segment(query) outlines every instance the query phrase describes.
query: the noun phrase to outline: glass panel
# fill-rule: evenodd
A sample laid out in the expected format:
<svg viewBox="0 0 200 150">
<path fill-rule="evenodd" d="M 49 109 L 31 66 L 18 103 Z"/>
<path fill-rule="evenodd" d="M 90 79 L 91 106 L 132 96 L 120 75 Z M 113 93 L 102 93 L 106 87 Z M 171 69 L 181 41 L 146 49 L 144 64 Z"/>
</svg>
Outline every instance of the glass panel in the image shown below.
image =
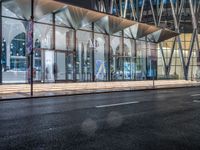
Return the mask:
<svg viewBox="0 0 200 150">
<path fill-rule="evenodd" d="M 108 37 L 107 35 L 99 34 L 95 34 L 94 50 L 96 51 L 94 51 L 95 55 L 94 53 L 95 76 L 95 80 L 98 81 L 104 81 L 108 80 L 108 59 L 109 61 L 108 56 Z"/>
<path fill-rule="evenodd" d="M 90 32 L 81 31 L 77 31 L 77 48 L 76 65 L 77 65 L 76 69 L 76 73 L 77 73 L 76 77 L 78 81 L 92 81 L 92 54 L 93 48 L 92 37 L 92 33 Z"/>
<path fill-rule="evenodd" d="M 119 37 L 117 37 L 111 36 L 110 41 L 111 55 L 112 59 L 111 68 L 111 76 L 112 80 L 122 80 L 123 78 L 123 60 L 122 43 L 122 39 Z"/>
<path fill-rule="evenodd" d="M 36 38 L 34 45 L 35 48 L 34 49 L 33 63 L 34 65 L 34 81 L 41 81 L 42 77 L 41 74 L 42 76 L 42 60 L 41 62 L 42 58 L 42 54 L 43 54 L 41 50 L 41 42 L 37 39 Z"/>
<path fill-rule="evenodd" d="M 68 21 L 67 22 L 67 17 L 65 13 L 65 10 L 64 12 L 62 11 L 58 13 L 57 12 L 55 18 L 56 22 L 55 20 L 56 25 L 62 26 L 64 27 L 68 26 L 66 27 L 70 27 L 70 25 Z"/>
<path fill-rule="evenodd" d="M 4 1 L 2 4 L 2 15 L 5 16 L 11 17 L 14 18 L 26 19 L 30 19 L 31 13 L 31 2 L 30 0 L 24 1 L 23 2 L 23 6 L 22 3 L 20 1 L 12 0 L 8 1 Z"/>
<path fill-rule="evenodd" d="M 51 14 L 49 14 L 42 17 L 42 18 L 37 21 L 38 22 L 52 24 L 53 22 L 53 15 Z"/>
<path fill-rule="evenodd" d="M 146 52 L 147 54 L 146 47 L 146 43 L 142 41 L 137 41 L 136 50 L 137 55 L 136 62 L 136 80 L 145 80 L 146 78 L 146 55 L 147 57 Z"/>
<path fill-rule="evenodd" d="M 18 20 L 4 18 L 2 19 L 3 23 L 2 28 L 3 34 L 2 32 L 3 42 L 3 59 L 2 57 L 3 63 L 3 71 L 4 69 L 3 76 L 3 83 L 26 83 L 27 81 L 27 66 L 26 47 L 26 22 Z"/>
<path fill-rule="evenodd" d="M 53 43 L 53 28 L 52 26 L 43 24 L 35 23 L 34 26 L 34 40 L 35 42 L 39 42 L 40 44 L 40 48 L 48 49 L 52 49 Z"/>
<path fill-rule="evenodd" d="M 73 51 L 74 47 L 74 30 L 66 28 L 60 27 L 56 27 L 55 30 L 56 28 L 56 32 L 55 45 L 57 50 L 64 50 Z"/>
<path fill-rule="evenodd" d="M 125 55 L 124 60 L 124 79 L 127 80 L 131 80 L 135 79 L 135 68 L 136 66 L 135 61 L 134 57 L 135 59 L 135 52 L 134 48 L 135 50 L 134 46 L 135 48 L 134 43 L 135 43 L 134 40 L 125 38 L 124 41 L 124 57 Z"/>
<path fill-rule="evenodd" d="M 74 58 L 73 54 L 69 54 L 68 56 L 67 54 L 66 61 L 66 66 L 67 70 L 66 68 L 67 80 L 71 81 L 69 80 L 74 80 L 74 72 L 75 74 L 74 70 L 74 66 L 73 63 L 74 65 L 73 61 L 74 63 Z"/>
<path fill-rule="evenodd" d="M 157 51 L 156 46 L 157 48 L 156 44 L 151 43 L 147 43 L 147 79 L 153 80 L 151 79 L 156 79 L 157 75 Z"/>
<path fill-rule="evenodd" d="M 55 80 L 66 80 L 66 54 L 64 53 L 57 52 L 56 55 L 56 63 L 54 63 L 54 67 L 53 69 Z"/>
<path fill-rule="evenodd" d="M 45 82 L 53 82 L 55 81 L 54 72 L 53 65 L 54 67 L 54 51 L 50 51 L 48 50 L 44 52 L 45 56 L 44 63 L 44 68 L 42 68 L 46 70 L 44 70 L 45 72 Z"/>
<path fill-rule="evenodd" d="M 28 61 L 26 49 L 27 33 L 27 22 L 19 20 L 11 19 L 9 19 L 2 17 L 2 34 L 1 32 L 3 40 L 1 44 L 2 44 L 2 54 L 0 57 L 2 57 L 2 80 L 3 84 L 5 84 L 0 87 L 0 97 L 3 98 L 7 98 L 26 97 L 30 95 L 30 85 L 24 83 L 28 83 Z"/>
</svg>

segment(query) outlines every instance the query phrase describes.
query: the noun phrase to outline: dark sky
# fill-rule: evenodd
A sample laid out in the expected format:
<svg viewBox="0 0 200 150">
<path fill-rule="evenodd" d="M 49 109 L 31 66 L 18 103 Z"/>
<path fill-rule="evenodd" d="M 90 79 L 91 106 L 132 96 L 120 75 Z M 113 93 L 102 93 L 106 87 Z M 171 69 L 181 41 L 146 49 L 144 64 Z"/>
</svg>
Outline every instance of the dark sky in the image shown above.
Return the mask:
<svg viewBox="0 0 200 150">
<path fill-rule="evenodd" d="M 63 2 L 74 5 L 87 8 L 90 9 L 92 9 L 92 1 L 94 0 L 55 0 L 58 1 Z"/>
</svg>

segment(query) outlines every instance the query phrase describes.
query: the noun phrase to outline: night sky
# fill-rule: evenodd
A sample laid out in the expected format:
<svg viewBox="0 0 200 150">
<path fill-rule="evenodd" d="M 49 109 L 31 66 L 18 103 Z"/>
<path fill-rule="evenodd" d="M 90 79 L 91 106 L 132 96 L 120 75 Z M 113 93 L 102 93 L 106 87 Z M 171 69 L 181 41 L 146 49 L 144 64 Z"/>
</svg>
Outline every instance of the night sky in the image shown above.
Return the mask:
<svg viewBox="0 0 200 150">
<path fill-rule="evenodd" d="M 58 1 L 63 2 L 74 5 L 87 8 L 90 9 L 92 9 L 92 1 L 94 0 L 55 0 Z"/>
</svg>

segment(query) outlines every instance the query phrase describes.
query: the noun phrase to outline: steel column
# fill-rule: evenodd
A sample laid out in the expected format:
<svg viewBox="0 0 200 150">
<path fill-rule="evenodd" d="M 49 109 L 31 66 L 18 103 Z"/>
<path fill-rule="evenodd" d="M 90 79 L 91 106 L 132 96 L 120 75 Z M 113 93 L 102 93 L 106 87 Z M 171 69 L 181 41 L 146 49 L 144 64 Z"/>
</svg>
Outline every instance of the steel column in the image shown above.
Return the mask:
<svg viewBox="0 0 200 150">
<path fill-rule="evenodd" d="M 31 0 L 31 20 L 30 18 L 32 29 L 31 37 L 32 39 L 31 47 L 30 60 L 30 66 L 31 70 L 30 68 L 31 77 L 30 82 L 31 86 L 30 90 L 31 94 L 32 97 L 33 95 L 33 89 L 34 91 L 33 86 L 33 76 L 34 78 L 33 73 L 34 73 L 33 66 L 33 54 L 34 56 L 33 47 L 33 39 L 34 33 L 33 35 L 34 30 L 33 32 L 34 28 L 33 30 L 34 15 L 34 0 Z"/>
<path fill-rule="evenodd" d="M 55 13 L 52 14 L 53 30 L 53 39 L 52 43 L 53 41 L 53 46 L 52 47 L 54 51 L 56 48 L 56 33 L 55 29 L 56 31 L 55 26 L 56 22 L 55 24 L 56 20 L 55 22 Z M 57 63 L 57 53 L 55 50 L 54 55 L 54 60 L 55 62 L 53 63 Z M 54 74 L 54 80 L 56 84 L 56 80 L 57 80 L 55 77 L 55 71 Z"/>
<path fill-rule="evenodd" d="M 95 79 L 95 43 L 94 30 L 94 23 L 92 23 L 92 45 L 93 43 L 92 52 L 92 80 L 94 83 Z"/>
<path fill-rule="evenodd" d="M 147 37 L 145 37 L 145 56 L 146 54 L 145 59 L 146 71 L 145 75 L 146 73 L 146 78 L 147 80 L 148 67 L 148 56 L 147 58 L 148 54 L 148 50 L 147 47 L 148 49 L 147 44 Z"/>
<path fill-rule="evenodd" d="M 110 72 L 111 66 L 111 52 L 110 39 L 110 35 L 108 35 L 108 81 L 111 81 L 112 80 L 111 75 L 111 70 Z"/>
<path fill-rule="evenodd" d="M 55 22 L 55 13 L 52 14 L 53 26 L 53 50 L 57 49 L 56 48 L 56 37 L 55 24 L 56 20 Z"/>
<path fill-rule="evenodd" d="M 0 1 L 0 86 L 2 83 L 2 45 L 3 41 L 2 34 L 2 1 Z"/>
<path fill-rule="evenodd" d="M 122 60 L 122 66 L 123 76 L 122 77 L 124 81 L 124 72 L 125 74 L 124 70 L 125 71 L 124 67 L 125 57 L 125 50 L 124 37 L 124 32 L 122 29 L 122 38 L 121 36 L 122 40 L 122 57 L 123 55 Z"/>
<path fill-rule="evenodd" d="M 2 83 L 2 46 L 3 40 L 2 33 L 3 35 L 2 30 L 2 1 L 0 1 L 0 86 Z"/>
<path fill-rule="evenodd" d="M 76 61 L 77 47 L 77 32 L 78 31 L 74 30 L 74 44 L 73 57 L 73 79 L 75 83 L 76 81 L 76 73 L 77 75 L 76 70 L 77 70 L 76 67 L 77 69 L 76 65 Z"/>
<path fill-rule="evenodd" d="M 135 72 L 134 77 L 135 75 L 134 79 L 136 80 L 137 76 L 137 72 L 136 74 L 137 69 L 136 66 L 137 68 L 136 62 L 137 64 L 137 43 L 135 39 L 134 40 L 134 58 L 135 68 L 134 66 L 135 70 L 134 69 Z"/>
</svg>

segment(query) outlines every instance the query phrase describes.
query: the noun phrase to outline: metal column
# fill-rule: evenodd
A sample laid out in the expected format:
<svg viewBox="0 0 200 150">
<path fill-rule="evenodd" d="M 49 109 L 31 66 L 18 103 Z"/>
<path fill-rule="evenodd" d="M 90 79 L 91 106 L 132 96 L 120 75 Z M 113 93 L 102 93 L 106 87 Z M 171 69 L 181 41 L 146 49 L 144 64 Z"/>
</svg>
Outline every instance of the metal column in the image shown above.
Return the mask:
<svg viewBox="0 0 200 150">
<path fill-rule="evenodd" d="M 78 31 L 74 30 L 74 44 L 73 57 L 73 79 L 75 83 L 76 81 L 76 58 L 77 52 L 76 54 L 77 50 L 77 42 L 76 38 L 77 36 L 77 32 Z"/>
<path fill-rule="evenodd" d="M 32 40 L 31 43 L 32 41 L 31 46 L 30 61 L 30 70 L 31 76 L 30 80 L 31 88 L 30 87 L 31 96 L 33 96 L 33 53 L 34 55 L 33 50 L 33 28 L 34 14 L 34 0 L 31 0 L 31 16 L 30 20 L 31 24 L 31 28 L 32 32 L 31 30 L 31 36 Z"/>
<path fill-rule="evenodd" d="M 52 14 L 53 26 L 53 50 L 57 49 L 56 48 L 55 41 L 56 36 L 55 27 L 55 13 Z"/>
<path fill-rule="evenodd" d="M 123 76 L 122 77 L 124 81 L 125 77 L 125 70 L 124 66 L 125 58 L 125 50 L 124 37 L 124 32 L 122 29 L 122 66 Z"/>
<path fill-rule="evenodd" d="M 148 49 L 147 44 L 147 37 L 145 37 L 145 56 L 146 54 L 145 59 L 145 65 L 146 69 L 145 76 L 146 74 L 146 79 L 147 81 L 148 71 L 148 56 L 147 58 L 148 54 L 148 50 L 147 47 Z"/>
<path fill-rule="evenodd" d="M 54 51 L 54 62 L 53 67 L 56 67 L 54 66 L 56 62 L 56 66 L 57 64 L 57 52 L 55 51 L 56 47 L 56 42 L 55 44 L 56 40 L 56 33 L 55 29 L 56 31 L 55 26 L 55 13 L 52 13 L 52 18 L 53 22 L 52 20 L 53 26 L 53 42 L 52 40 L 53 44 L 52 46 L 54 47 L 52 47 Z M 57 72 L 55 73 L 53 70 L 54 78 L 54 79 L 55 84 L 57 79 L 55 75 L 56 74 L 57 74 Z"/>
<path fill-rule="evenodd" d="M 94 49 L 95 45 L 94 30 L 94 23 L 92 23 L 92 45 L 93 43 L 92 52 L 92 80 L 94 83 L 95 79 L 95 47 Z"/>
<path fill-rule="evenodd" d="M 134 70 L 135 68 L 134 72 L 135 70 L 134 75 L 134 80 L 137 80 L 137 72 L 136 74 L 137 68 L 137 43 L 135 39 L 133 40 L 134 42 L 134 52 L 135 50 L 134 55 L 134 61 L 135 65 Z"/>
<path fill-rule="evenodd" d="M 0 84 L 2 84 L 2 41 L 3 43 L 2 34 L 2 1 L 0 1 Z"/>
<path fill-rule="evenodd" d="M 111 69 L 110 71 L 111 67 L 111 53 L 110 40 L 110 35 L 108 35 L 108 81 L 111 81 L 112 80 L 111 75 Z"/>
</svg>

